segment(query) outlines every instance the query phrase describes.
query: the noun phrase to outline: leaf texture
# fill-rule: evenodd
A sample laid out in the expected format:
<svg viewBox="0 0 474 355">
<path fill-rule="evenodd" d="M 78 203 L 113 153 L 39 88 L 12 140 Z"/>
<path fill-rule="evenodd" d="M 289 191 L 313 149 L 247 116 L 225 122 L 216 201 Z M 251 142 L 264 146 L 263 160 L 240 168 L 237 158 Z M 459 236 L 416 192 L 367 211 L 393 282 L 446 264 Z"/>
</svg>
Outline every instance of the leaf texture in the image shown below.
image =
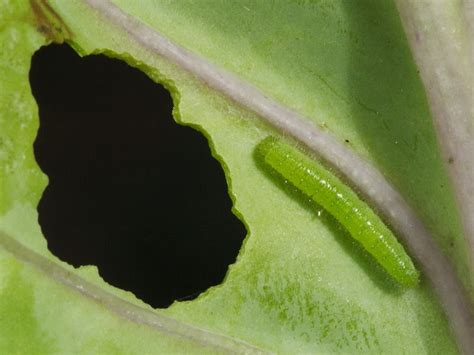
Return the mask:
<svg viewBox="0 0 474 355">
<path fill-rule="evenodd" d="M 252 114 L 196 79 L 193 75 L 147 49 L 83 1 L 10 1 L 0 3 L 0 232 L 0 349 L 2 353 L 138 353 L 177 352 L 382 353 L 457 353 L 445 316 L 425 278 L 419 287 L 409 290 L 397 288 L 365 253 L 349 241 L 343 229 L 330 218 L 274 183 L 254 159 L 255 144 L 273 131 Z M 195 126 L 208 138 L 213 152 L 225 170 L 235 213 L 244 221 L 249 232 L 236 264 L 232 265 L 223 284 L 207 291 L 194 301 L 174 303 L 169 309 L 154 310 L 129 293 L 110 287 L 98 276 L 96 267 L 71 268 L 50 254 L 37 222 L 36 206 L 48 180 L 34 161 L 32 146 L 38 126 L 38 112 L 27 82 L 30 60 L 35 50 L 51 41 L 66 40 L 82 55 L 100 52 L 126 61 L 169 89 L 174 99 L 174 117 L 179 123 Z M 170 39 L 252 84 L 277 101 L 309 117 L 374 164 L 398 187 L 438 238 L 437 242 L 454 263 L 461 278 L 468 284 L 467 257 L 450 186 L 439 155 L 423 89 L 408 48 L 394 5 L 388 1 L 265 1 L 257 2 L 179 1 L 114 1 L 122 10 Z"/>
</svg>

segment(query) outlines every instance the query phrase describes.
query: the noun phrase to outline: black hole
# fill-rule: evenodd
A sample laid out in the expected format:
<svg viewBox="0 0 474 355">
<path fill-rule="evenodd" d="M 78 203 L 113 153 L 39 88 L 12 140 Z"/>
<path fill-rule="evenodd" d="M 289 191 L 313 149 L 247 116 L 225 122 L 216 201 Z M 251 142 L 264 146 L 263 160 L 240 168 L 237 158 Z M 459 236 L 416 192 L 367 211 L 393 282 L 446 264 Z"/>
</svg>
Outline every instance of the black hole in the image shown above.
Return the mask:
<svg viewBox="0 0 474 355">
<path fill-rule="evenodd" d="M 52 45 L 42 49 L 34 55 L 30 75 L 32 90 L 40 108 L 40 129 L 34 146 L 37 162 L 51 180 L 38 206 L 40 224 L 47 239 L 50 250 L 61 259 L 75 266 L 96 264 L 103 279 L 116 286 L 134 292 L 138 297 L 155 307 L 165 307 L 177 299 L 191 299 L 209 287 L 221 283 L 229 265 L 234 262 L 245 234 L 244 226 L 231 212 L 231 204 L 223 171 L 218 163 L 211 155 L 206 139 L 192 128 L 178 126 L 171 117 L 172 103 L 169 93 L 139 71 L 120 61 L 101 56 L 80 57 L 67 45 Z"/>
</svg>

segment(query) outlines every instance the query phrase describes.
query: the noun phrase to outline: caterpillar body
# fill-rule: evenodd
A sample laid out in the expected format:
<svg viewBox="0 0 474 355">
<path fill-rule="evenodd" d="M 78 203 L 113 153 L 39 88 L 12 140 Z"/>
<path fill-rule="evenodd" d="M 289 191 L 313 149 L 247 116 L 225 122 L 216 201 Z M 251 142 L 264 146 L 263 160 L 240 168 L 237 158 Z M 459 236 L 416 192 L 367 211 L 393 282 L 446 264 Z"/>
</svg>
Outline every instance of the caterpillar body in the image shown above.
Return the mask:
<svg viewBox="0 0 474 355">
<path fill-rule="evenodd" d="M 419 274 L 409 256 L 393 234 L 380 218 L 376 214 L 350 187 L 345 184 L 336 176 L 320 164 L 295 147 L 279 139 L 270 136 L 259 143 L 256 151 L 262 158 L 264 163 L 268 165 L 291 184 L 325 209 L 332 215 L 347 229 L 351 236 L 363 246 L 389 274 L 400 284 L 407 287 L 415 286 L 419 280 Z"/>
</svg>

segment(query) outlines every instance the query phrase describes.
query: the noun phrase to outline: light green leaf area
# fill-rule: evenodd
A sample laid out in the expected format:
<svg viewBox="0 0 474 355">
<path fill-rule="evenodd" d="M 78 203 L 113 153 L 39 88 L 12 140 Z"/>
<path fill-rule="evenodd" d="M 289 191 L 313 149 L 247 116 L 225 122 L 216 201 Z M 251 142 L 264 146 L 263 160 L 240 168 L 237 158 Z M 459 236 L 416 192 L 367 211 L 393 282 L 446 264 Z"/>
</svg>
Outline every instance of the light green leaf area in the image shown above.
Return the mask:
<svg viewBox="0 0 474 355">
<path fill-rule="evenodd" d="M 260 120 L 163 58 L 146 49 L 82 1 L 50 1 L 53 14 L 44 1 L 0 1 L 0 232 L 0 272 L 0 353 L 95 353 L 218 352 L 205 340 L 194 341 L 184 326 L 177 337 L 166 331 L 167 323 L 161 328 L 144 325 L 122 311 L 121 303 L 108 306 L 61 282 L 52 268 L 44 266 L 47 259 L 105 291 L 142 308 L 152 309 L 130 294 L 107 285 L 98 275 L 94 266 L 74 269 L 50 255 L 37 222 L 36 206 L 48 180 L 35 163 L 32 147 L 39 121 L 37 108 L 29 89 L 28 74 L 32 54 L 41 46 L 64 37 L 82 55 L 102 51 L 138 67 L 173 93 L 175 120 L 195 127 L 207 135 L 214 154 L 225 170 L 235 212 L 246 225 L 249 233 L 236 263 L 231 266 L 223 284 L 211 289 L 194 301 L 177 303 L 165 310 L 152 311 L 207 331 L 241 340 L 263 350 L 285 353 L 457 353 L 445 316 L 424 277 L 418 287 L 404 290 L 393 283 L 368 255 L 363 252 L 330 217 L 276 184 L 253 158 L 256 143 L 273 131 Z M 440 159 L 424 93 L 394 6 L 390 1 L 369 0 L 351 1 L 128 1 L 115 1 L 120 8 L 174 41 L 258 87 L 269 96 L 308 117 L 376 165 L 400 189 L 434 233 L 439 244 L 453 262 L 461 278 L 468 284 L 467 256 L 450 187 Z M 24 249 L 9 248 L 9 236 L 43 257 L 33 261 Z M 230 350 L 243 350 L 234 344 Z M 214 345 L 222 343 L 217 336 Z"/>
</svg>

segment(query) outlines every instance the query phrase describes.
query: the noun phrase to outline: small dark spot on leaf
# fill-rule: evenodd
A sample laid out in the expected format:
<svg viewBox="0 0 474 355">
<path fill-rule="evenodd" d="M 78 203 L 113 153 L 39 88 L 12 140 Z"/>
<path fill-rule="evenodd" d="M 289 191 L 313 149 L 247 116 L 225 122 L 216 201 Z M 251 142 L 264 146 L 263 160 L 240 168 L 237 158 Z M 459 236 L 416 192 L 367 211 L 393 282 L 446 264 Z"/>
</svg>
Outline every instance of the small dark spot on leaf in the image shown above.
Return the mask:
<svg viewBox="0 0 474 355">
<path fill-rule="evenodd" d="M 453 164 L 454 160 L 454 158 L 453 157 L 449 157 L 448 159 L 448 163 L 451 164 Z"/>
<path fill-rule="evenodd" d="M 417 31 L 415 31 L 415 40 L 417 43 L 420 42 L 421 38 L 420 33 Z"/>
<path fill-rule="evenodd" d="M 38 32 L 40 32 L 46 34 L 50 32 L 48 27 L 43 25 L 41 25 L 37 27 Z"/>
</svg>

